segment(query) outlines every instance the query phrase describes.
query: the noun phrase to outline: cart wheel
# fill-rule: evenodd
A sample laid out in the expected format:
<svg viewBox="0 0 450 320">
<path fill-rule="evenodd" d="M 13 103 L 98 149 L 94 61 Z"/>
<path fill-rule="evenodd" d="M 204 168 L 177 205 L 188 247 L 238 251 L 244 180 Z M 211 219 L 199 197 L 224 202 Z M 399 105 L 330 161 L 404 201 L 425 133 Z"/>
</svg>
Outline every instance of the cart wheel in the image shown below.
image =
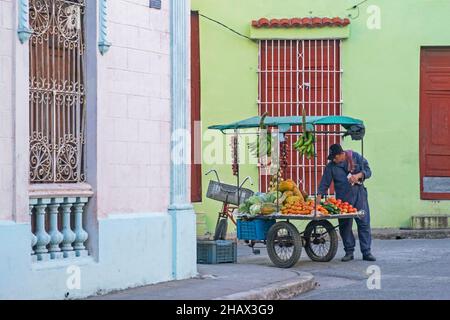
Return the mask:
<svg viewBox="0 0 450 320">
<path fill-rule="evenodd" d="M 325 220 L 319 221 L 311 221 L 307 226 L 304 233 L 305 245 L 305 250 L 310 259 L 317 262 L 328 262 L 332 260 L 335 256 L 337 252 L 338 244 L 338 237 L 335 229 L 330 222 Z"/>
<path fill-rule="evenodd" d="M 218 223 L 215 230 L 214 240 L 224 240 L 226 239 L 227 229 L 228 219 L 224 218 L 221 218 Z"/>
<path fill-rule="evenodd" d="M 269 257 L 276 266 L 282 268 L 289 268 L 295 265 L 298 261 L 301 254 L 302 244 L 301 237 L 297 229 L 293 224 L 286 222 L 278 222 L 269 229 L 267 236 L 267 249 Z"/>
</svg>

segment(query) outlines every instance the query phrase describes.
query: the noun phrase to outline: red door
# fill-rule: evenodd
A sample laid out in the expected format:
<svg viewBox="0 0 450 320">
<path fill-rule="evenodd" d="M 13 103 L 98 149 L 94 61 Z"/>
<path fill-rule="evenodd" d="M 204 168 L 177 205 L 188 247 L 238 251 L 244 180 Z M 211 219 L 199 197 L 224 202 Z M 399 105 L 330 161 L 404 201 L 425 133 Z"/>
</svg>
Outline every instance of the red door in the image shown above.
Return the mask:
<svg viewBox="0 0 450 320">
<path fill-rule="evenodd" d="M 433 200 L 446 199 L 450 199 L 450 48 L 422 48 L 421 55 L 421 83 L 420 114 L 420 162 L 421 184 L 421 198 Z"/>
<path fill-rule="evenodd" d="M 201 149 L 201 128 L 200 124 L 201 116 L 200 65 L 200 49 L 199 26 L 199 17 L 198 12 L 191 12 L 191 202 L 201 202 L 202 200 Z"/>
</svg>

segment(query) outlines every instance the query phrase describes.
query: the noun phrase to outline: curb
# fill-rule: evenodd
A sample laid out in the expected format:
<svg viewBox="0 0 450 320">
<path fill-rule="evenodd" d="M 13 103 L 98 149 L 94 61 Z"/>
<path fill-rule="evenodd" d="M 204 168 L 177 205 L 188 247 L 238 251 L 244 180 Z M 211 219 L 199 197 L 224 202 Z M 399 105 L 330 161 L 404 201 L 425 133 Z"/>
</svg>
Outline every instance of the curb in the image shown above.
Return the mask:
<svg viewBox="0 0 450 320">
<path fill-rule="evenodd" d="M 381 229 L 374 228 L 372 231 L 372 238 L 376 239 L 387 240 L 413 239 L 441 239 L 450 238 L 450 229 L 427 229 L 423 230 L 417 229 L 397 229 L 391 228 Z"/>
<path fill-rule="evenodd" d="M 284 300 L 289 299 L 303 293 L 313 290 L 317 285 L 312 274 L 304 272 L 299 272 L 297 278 L 283 281 L 259 288 L 254 289 L 225 296 L 213 299 L 216 300 Z"/>
</svg>

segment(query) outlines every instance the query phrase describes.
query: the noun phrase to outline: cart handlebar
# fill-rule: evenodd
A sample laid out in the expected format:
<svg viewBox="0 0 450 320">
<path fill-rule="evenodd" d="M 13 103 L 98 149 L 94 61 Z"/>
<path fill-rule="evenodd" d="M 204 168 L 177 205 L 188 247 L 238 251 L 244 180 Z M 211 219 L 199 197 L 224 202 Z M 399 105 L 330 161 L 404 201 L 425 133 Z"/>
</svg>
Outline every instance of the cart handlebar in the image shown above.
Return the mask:
<svg viewBox="0 0 450 320">
<path fill-rule="evenodd" d="M 213 169 L 209 170 L 205 175 L 206 176 L 213 172 L 214 172 L 217 180 L 217 182 L 221 183 L 220 178 L 219 180 L 219 176 L 217 170 Z"/>
<path fill-rule="evenodd" d="M 221 183 L 218 172 L 214 169 L 212 169 L 205 173 L 205 176 L 210 175 L 208 174 L 214 173 L 216 177 L 217 182 Z M 239 186 L 238 188 L 241 189 L 246 182 L 249 181 L 250 181 L 250 185 L 254 185 L 252 178 L 249 176 L 247 176 Z"/>
</svg>

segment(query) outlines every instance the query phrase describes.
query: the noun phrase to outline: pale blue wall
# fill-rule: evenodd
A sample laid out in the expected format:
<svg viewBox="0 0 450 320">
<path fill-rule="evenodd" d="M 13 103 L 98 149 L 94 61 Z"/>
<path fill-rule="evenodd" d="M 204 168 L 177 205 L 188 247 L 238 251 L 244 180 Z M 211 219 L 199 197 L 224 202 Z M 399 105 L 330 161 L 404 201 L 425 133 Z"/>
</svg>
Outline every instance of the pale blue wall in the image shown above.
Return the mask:
<svg viewBox="0 0 450 320">
<path fill-rule="evenodd" d="M 64 299 L 67 292 L 69 292 L 69 298 L 79 298 L 100 293 L 172 280 L 172 229 L 171 216 L 165 213 L 113 215 L 106 219 L 99 220 L 99 255 L 98 260 L 92 257 L 81 259 L 31 263 L 29 239 L 30 226 L 26 224 L 20 224 L 0 222 L 0 254 L 0 299 Z M 71 265 L 79 265 L 81 269 L 81 290 L 68 290 L 66 284 L 68 278 L 67 269 Z M 195 236 L 195 228 L 191 228 L 191 233 Z M 191 272 L 188 276 L 196 276 Z"/>
</svg>

